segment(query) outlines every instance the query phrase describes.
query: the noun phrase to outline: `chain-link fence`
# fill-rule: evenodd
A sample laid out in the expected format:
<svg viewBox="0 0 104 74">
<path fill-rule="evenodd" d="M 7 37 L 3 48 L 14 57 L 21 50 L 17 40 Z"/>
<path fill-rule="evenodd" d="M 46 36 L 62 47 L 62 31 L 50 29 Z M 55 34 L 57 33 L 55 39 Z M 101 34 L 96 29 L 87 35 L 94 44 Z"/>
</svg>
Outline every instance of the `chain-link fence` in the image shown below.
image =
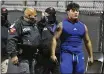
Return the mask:
<svg viewBox="0 0 104 74">
<path fill-rule="evenodd" d="M 8 5 L 6 6 L 12 6 L 16 7 L 17 5 L 17 8 L 21 7 L 21 8 L 25 6 L 29 6 L 32 7 L 30 6 L 43 10 L 48 7 L 53 7 L 57 9 L 58 11 L 65 12 L 65 9 L 68 4 L 72 2 L 78 3 L 80 6 L 80 11 L 82 12 L 83 10 L 83 13 L 90 14 L 98 13 L 102 13 L 102 12 L 104 9 L 104 1 L 103 0 L 101 1 L 86 1 L 88 0 L 84 1 L 71 0 L 69 1 L 62 1 L 58 0 L 60 1 L 56 0 L 36 0 L 32 1 L 34 0 L 28 1 L 30 0 L 18 1 L 9 1 L 11 0 L 7 1 L 3 0 L 5 1 L 2 1 L 2 5 L 4 6 Z"/>
</svg>

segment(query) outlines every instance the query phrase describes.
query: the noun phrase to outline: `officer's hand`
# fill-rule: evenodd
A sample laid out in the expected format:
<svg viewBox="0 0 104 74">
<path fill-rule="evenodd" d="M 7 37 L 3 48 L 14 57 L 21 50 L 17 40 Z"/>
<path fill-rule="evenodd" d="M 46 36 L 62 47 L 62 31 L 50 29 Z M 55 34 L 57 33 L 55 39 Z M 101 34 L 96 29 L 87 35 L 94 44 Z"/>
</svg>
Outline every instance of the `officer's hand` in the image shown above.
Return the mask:
<svg viewBox="0 0 104 74">
<path fill-rule="evenodd" d="M 93 57 L 89 57 L 88 59 L 89 65 L 92 65 L 94 61 Z"/>
<path fill-rule="evenodd" d="M 51 55 L 51 57 L 52 61 L 56 62 L 57 61 L 57 57 L 55 55 Z"/>
<path fill-rule="evenodd" d="M 14 64 L 18 64 L 18 58 L 19 57 L 15 56 L 11 58 L 11 62 Z"/>
</svg>

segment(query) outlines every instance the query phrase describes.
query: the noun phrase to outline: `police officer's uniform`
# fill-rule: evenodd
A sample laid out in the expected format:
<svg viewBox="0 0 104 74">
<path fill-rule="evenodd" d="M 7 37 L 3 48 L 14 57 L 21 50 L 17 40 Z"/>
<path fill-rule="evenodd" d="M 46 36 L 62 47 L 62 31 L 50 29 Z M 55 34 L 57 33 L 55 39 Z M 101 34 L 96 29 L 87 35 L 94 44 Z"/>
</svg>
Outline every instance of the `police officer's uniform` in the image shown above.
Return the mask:
<svg viewBox="0 0 104 74">
<path fill-rule="evenodd" d="M 34 53 L 38 52 L 37 51 L 37 48 L 39 44 L 40 39 L 40 35 L 38 30 L 36 26 L 36 24 L 31 23 L 24 20 L 24 17 L 20 17 L 14 24 L 10 26 L 9 33 L 9 35 L 8 40 L 9 38 L 8 45 L 8 49 L 7 47 L 8 51 L 8 54 L 12 57 L 17 55 L 19 58 L 19 65 L 24 65 L 22 64 L 20 63 L 24 63 L 28 65 L 28 64 L 32 62 L 31 61 L 33 58 Z M 22 66 L 20 67 L 20 71 L 19 73 L 23 72 L 25 73 L 29 73 L 29 70 L 25 70 L 29 68 L 25 68 L 28 66 L 25 65 L 26 66 Z"/>
<path fill-rule="evenodd" d="M 8 68 L 8 63 L 9 59 L 8 61 L 8 56 L 6 50 L 7 45 L 8 33 L 9 26 L 11 25 L 9 21 L 7 20 L 8 10 L 7 9 L 3 7 L 2 9 L 1 7 L 1 73 L 6 73 Z"/>
<path fill-rule="evenodd" d="M 41 36 L 41 43 L 39 49 L 40 54 L 37 59 L 38 59 L 37 62 L 38 60 L 37 64 L 38 62 L 38 68 L 39 66 L 39 65 L 43 67 L 39 67 L 41 68 L 41 72 L 40 69 L 39 70 L 40 74 L 50 74 L 50 72 L 53 74 L 59 74 L 59 62 L 58 64 L 59 60 L 57 62 L 53 62 L 50 58 L 50 53 L 51 55 L 50 51 L 51 53 L 51 44 L 52 38 L 54 34 L 58 27 L 57 22 L 52 25 L 46 22 L 47 23 L 42 23 L 42 21 L 40 21 L 39 23 L 38 21 L 38 26 Z M 59 42 L 56 50 L 58 50 L 56 53 L 58 56 L 57 57 L 59 58 Z"/>
</svg>

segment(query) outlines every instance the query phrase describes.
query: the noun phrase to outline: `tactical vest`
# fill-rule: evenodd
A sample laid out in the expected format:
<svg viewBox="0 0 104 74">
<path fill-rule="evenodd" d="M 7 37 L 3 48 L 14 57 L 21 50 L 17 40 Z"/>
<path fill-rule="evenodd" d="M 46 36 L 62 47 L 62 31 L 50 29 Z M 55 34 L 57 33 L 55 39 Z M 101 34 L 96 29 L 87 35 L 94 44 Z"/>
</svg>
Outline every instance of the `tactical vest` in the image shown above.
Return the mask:
<svg viewBox="0 0 104 74">
<path fill-rule="evenodd" d="M 52 38 L 56 29 L 57 29 L 57 25 L 55 23 L 53 27 L 49 25 L 47 25 L 42 29 L 41 34 L 41 44 L 40 48 L 43 54 L 45 55 L 49 55 L 50 54 L 51 46 Z"/>
<path fill-rule="evenodd" d="M 35 26 L 37 25 L 29 25 L 27 24 L 26 26 L 26 22 L 22 20 L 21 23 L 20 27 L 21 25 L 21 31 L 20 38 L 19 43 L 20 41 L 20 46 L 21 48 L 26 49 L 28 46 L 29 49 L 33 48 L 37 48 L 39 46 L 40 42 L 40 34 L 37 27 Z M 24 24 L 25 24 L 25 25 L 24 26 Z"/>
</svg>

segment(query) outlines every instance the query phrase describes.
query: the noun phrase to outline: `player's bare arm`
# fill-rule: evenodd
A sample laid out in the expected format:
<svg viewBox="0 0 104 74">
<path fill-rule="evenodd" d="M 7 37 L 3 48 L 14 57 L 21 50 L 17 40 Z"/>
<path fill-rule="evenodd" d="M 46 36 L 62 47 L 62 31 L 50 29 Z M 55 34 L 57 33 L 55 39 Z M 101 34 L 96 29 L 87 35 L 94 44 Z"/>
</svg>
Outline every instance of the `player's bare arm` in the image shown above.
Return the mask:
<svg viewBox="0 0 104 74">
<path fill-rule="evenodd" d="M 62 23 L 63 22 L 59 23 L 58 27 L 55 33 L 55 34 L 52 39 L 51 52 L 51 58 L 53 61 L 57 60 L 56 56 L 55 55 L 55 50 L 57 45 L 57 41 L 56 41 L 60 36 L 62 32 Z"/>
<path fill-rule="evenodd" d="M 89 56 L 91 62 L 93 63 L 93 54 L 92 45 L 88 32 L 88 30 L 85 24 L 85 30 L 86 30 L 85 34 L 84 39 L 85 46 Z"/>
</svg>

